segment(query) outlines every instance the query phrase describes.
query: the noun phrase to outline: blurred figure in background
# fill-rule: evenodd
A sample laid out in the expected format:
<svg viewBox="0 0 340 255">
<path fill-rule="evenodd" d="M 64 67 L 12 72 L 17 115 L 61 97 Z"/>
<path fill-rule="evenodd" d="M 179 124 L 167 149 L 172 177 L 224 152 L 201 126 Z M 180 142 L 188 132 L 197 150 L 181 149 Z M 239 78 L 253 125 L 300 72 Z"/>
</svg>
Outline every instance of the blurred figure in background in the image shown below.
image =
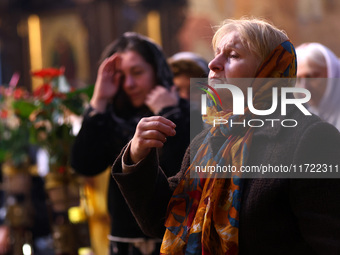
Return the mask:
<svg viewBox="0 0 340 255">
<path fill-rule="evenodd" d="M 311 93 L 311 99 L 308 104 L 309 111 L 317 115 L 324 120 L 335 126 L 340 131 L 340 85 L 339 81 L 340 75 L 340 62 L 338 58 L 330 49 L 319 43 L 304 43 L 296 48 L 298 68 L 297 69 L 297 75 L 298 81 L 296 85 L 298 87 L 302 87 L 308 89 Z M 317 79 L 319 78 L 325 78 L 323 79 Z"/>
<path fill-rule="evenodd" d="M 197 54 L 190 52 L 180 52 L 175 54 L 167 60 L 174 75 L 174 83 L 176 87 L 180 97 L 190 101 L 190 113 L 191 117 L 190 130 L 190 135 L 191 139 L 203 130 L 205 126 L 203 122 L 200 109 L 201 95 L 201 91 L 197 89 L 190 89 L 190 78 L 207 78 L 209 73 L 208 62 L 203 58 Z"/>
<path fill-rule="evenodd" d="M 170 65 L 172 71 L 174 75 L 174 83 L 176 87 L 180 97 L 189 100 L 190 98 L 190 78 L 207 78 L 209 73 L 208 62 L 200 56 L 192 52 L 179 52 L 170 57 L 168 61 Z"/>
<path fill-rule="evenodd" d="M 72 152 L 71 165 L 78 173 L 89 176 L 97 175 L 107 169 L 115 160 L 121 150 L 133 137 L 137 124 L 145 116 L 163 116 L 172 120 L 176 125 L 176 136 L 165 140 L 155 146 L 159 148 L 160 162 L 167 176 L 172 176 L 177 173 L 186 148 L 189 142 L 189 105 L 187 101 L 179 98 L 174 88 L 172 74 L 164 56 L 159 47 L 147 38 L 135 33 L 127 32 L 107 47 L 104 51 L 89 109 L 86 111 L 81 129 L 76 139 Z M 160 240 L 149 238 L 141 231 L 116 183 L 111 177 L 108 190 L 108 208 L 111 219 L 111 234 L 109 238 L 111 242 L 110 254 L 130 255 L 143 254 L 159 254 Z M 148 205 L 157 208 L 157 204 Z M 153 121 L 148 124 L 153 126 Z"/>
</svg>

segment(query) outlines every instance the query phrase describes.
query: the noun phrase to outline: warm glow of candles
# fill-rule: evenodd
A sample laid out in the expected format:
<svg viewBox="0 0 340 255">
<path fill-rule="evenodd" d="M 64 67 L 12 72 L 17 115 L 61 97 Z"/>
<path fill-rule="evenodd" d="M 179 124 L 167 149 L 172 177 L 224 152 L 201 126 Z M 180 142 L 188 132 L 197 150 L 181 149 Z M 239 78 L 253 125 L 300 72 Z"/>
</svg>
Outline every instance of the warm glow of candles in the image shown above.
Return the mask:
<svg viewBox="0 0 340 255">
<path fill-rule="evenodd" d="M 29 42 L 30 58 L 30 62 L 31 70 L 38 70 L 42 69 L 42 56 L 41 39 L 40 20 L 38 16 L 36 15 L 31 15 L 28 19 L 28 30 Z M 33 90 L 40 86 L 44 83 L 43 82 L 41 78 L 32 77 L 32 86 Z"/>
</svg>

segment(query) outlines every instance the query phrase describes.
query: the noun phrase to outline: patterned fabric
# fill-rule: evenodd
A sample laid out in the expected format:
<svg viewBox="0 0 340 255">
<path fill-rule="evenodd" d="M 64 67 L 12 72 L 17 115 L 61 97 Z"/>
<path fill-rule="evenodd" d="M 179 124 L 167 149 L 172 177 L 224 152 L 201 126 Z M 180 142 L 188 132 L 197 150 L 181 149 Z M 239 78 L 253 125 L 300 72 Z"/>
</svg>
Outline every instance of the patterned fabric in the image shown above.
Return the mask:
<svg viewBox="0 0 340 255">
<path fill-rule="evenodd" d="M 226 178 L 214 178 L 214 174 L 209 178 L 190 178 L 190 171 L 194 171 L 194 166 L 224 166 L 233 165 L 238 169 L 247 163 L 253 132 L 253 128 L 233 128 L 226 124 L 211 128 L 195 156 L 191 165 L 187 170 L 183 179 L 174 192 L 168 206 L 168 213 L 165 224 L 166 229 L 161 249 L 161 254 L 202 254 L 206 255 L 225 254 L 238 254 L 238 236 L 239 218 L 242 190 L 242 178 L 239 172 L 232 173 Z M 268 57 L 259 68 L 256 78 L 293 78 L 296 74 L 296 60 L 294 46 L 287 41 L 277 47 Z M 280 85 L 274 82 L 260 83 L 252 83 L 254 94 L 253 106 L 268 106 L 271 96 L 272 87 Z M 246 107 L 244 116 L 236 116 L 229 112 L 222 111 L 217 107 L 208 105 L 207 115 L 219 116 L 229 120 L 240 121 L 251 116 L 249 111 Z M 221 147 L 213 152 L 208 143 L 215 137 L 220 137 L 225 136 L 225 141 Z"/>
</svg>

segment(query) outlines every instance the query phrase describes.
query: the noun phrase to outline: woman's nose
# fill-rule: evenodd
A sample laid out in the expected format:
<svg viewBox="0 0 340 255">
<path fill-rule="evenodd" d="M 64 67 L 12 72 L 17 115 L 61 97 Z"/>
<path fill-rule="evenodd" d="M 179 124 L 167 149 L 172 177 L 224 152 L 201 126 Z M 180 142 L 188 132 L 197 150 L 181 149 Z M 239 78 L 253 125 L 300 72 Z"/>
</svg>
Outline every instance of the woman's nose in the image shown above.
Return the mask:
<svg viewBox="0 0 340 255">
<path fill-rule="evenodd" d="M 302 79 L 302 77 L 298 77 L 296 81 L 296 87 L 305 88 L 308 86 L 307 81 L 306 83 L 307 79 L 303 77 Z"/>
<path fill-rule="evenodd" d="M 134 81 L 133 77 L 130 75 L 125 75 L 124 83 L 124 87 L 126 88 L 130 88 L 134 87 L 135 84 Z"/>
<path fill-rule="evenodd" d="M 208 64 L 210 70 L 214 71 L 215 72 L 219 71 L 223 71 L 224 66 L 223 64 L 222 57 L 219 55 L 217 55 L 211 62 L 210 60 L 209 66 Z"/>
</svg>

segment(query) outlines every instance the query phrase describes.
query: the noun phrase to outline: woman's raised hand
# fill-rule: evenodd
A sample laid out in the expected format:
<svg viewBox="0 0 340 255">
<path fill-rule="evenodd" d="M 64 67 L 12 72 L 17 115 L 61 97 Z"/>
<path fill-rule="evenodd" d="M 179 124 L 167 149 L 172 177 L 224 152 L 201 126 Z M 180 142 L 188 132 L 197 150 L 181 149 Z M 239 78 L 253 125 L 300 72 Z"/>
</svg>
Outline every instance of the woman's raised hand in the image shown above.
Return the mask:
<svg viewBox="0 0 340 255">
<path fill-rule="evenodd" d="M 152 148 L 159 148 L 163 147 L 163 146 L 166 141 L 166 136 L 174 136 L 176 133 L 175 129 L 176 125 L 171 121 L 163 117 L 159 116 L 153 116 L 151 117 L 142 118 L 136 127 L 136 131 L 133 138 L 131 142 L 130 153 L 130 157 L 133 163 L 136 163 L 147 156 L 150 152 Z"/>
<path fill-rule="evenodd" d="M 171 90 L 170 91 L 164 87 L 162 86 L 156 86 L 148 95 L 145 101 L 145 103 L 151 111 L 155 114 L 159 114 L 159 112 L 166 107 L 175 106 L 177 105 L 179 101 L 179 97 L 175 86 L 172 86 Z"/>
<path fill-rule="evenodd" d="M 121 67 L 121 58 L 117 52 L 110 57 L 104 60 L 101 64 L 98 70 L 96 83 L 95 84 L 94 92 L 90 102 L 91 106 L 98 112 L 104 112 L 108 103 L 110 103 L 117 92 L 119 88 L 122 76 Z"/>
</svg>

